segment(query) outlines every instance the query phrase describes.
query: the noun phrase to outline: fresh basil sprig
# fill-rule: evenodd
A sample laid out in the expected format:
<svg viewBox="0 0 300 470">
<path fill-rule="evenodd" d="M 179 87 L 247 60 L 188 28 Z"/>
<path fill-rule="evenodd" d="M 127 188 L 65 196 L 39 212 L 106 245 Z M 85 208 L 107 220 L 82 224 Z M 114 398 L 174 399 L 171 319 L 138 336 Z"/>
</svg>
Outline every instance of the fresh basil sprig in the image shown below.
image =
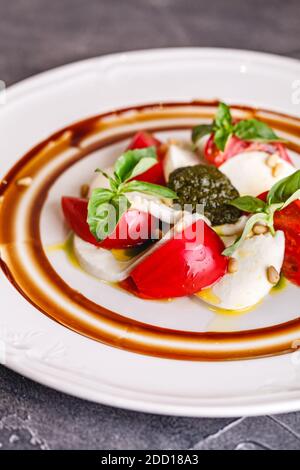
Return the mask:
<svg viewBox="0 0 300 470">
<path fill-rule="evenodd" d="M 288 205 L 295 200 L 299 199 L 300 181 L 300 170 L 299 170 L 276 183 L 271 189 L 268 194 L 267 199 L 268 204 L 275 204 L 284 202 L 284 206 Z"/>
<path fill-rule="evenodd" d="M 233 134 L 242 140 L 250 141 L 271 142 L 278 141 L 282 141 L 274 132 L 268 125 L 258 120 L 253 118 L 254 119 L 250 119 L 242 120 L 236 123 L 233 127 Z"/>
<path fill-rule="evenodd" d="M 214 132 L 214 128 L 213 124 L 203 124 L 201 125 L 195 126 L 192 130 L 192 142 L 195 144 L 203 137 Z"/>
<path fill-rule="evenodd" d="M 239 197 L 231 201 L 230 200 L 230 205 L 232 205 L 243 211 L 253 213 L 257 213 L 264 212 L 266 208 L 267 204 L 263 201 L 258 198 L 257 198 L 250 196 L 242 196 L 244 197 Z"/>
<path fill-rule="evenodd" d="M 230 110 L 230 109 L 226 104 L 221 102 L 218 107 L 215 118 L 211 124 L 204 124 L 194 127 L 192 131 L 192 142 L 196 145 L 199 140 L 206 135 L 214 133 L 214 141 L 217 147 L 222 151 L 224 151 L 227 142 L 230 136 L 234 135 L 243 140 L 249 141 L 270 142 L 282 142 L 283 140 L 278 137 L 268 125 L 256 119 L 249 119 L 241 120 L 234 124 Z"/>
<path fill-rule="evenodd" d="M 114 170 L 114 174 L 116 179 L 120 182 L 124 182 L 137 176 L 148 170 L 150 168 L 157 163 L 157 157 L 156 150 L 154 146 L 146 148 L 131 150 L 127 151 L 119 157 L 115 163 Z"/>
<path fill-rule="evenodd" d="M 296 170 L 298 171 L 276 183 L 270 190 L 267 195 L 266 202 L 251 196 L 244 196 L 234 199 L 228 203 L 239 209 L 254 214 L 248 220 L 244 228 L 242 235 L 238 238 L 234 244 L 224 250 L 223 253 L 226 256 L 231 256 L 246 238 L 249 233 L 255 224 L 259 222 L 265 224 L 273 235 L 275 234 L 274 225 L 274 216 L 275 212 L 283 209 L 296 200 L 300 198 L 300 170 Z"/>
<path fill-rule="evenodd" d="M 100 169 L 95 170 L 104 175 L 109 180 L 110 189 L 102 188 L 98 188 L 94 189 L 88 203 L 88 215 L 87 220 L 91 232 L 97 240 L 101 241 L 108 237 L 114 230 L 123 214 L 130 208 L 131 204 L 126 195 L 126 193 L 135 191 L 155 196 L 162 199 L 177 199 L 176 193 L 167 187 L 140 181 L 134 180 L 134 178 L 148 170 L 157 163 L 156 147 L 149 147 L 144 149 L 129 150 L 120 156 L 115 163 L 113 177 L 108 175 Z"/>
</svg>

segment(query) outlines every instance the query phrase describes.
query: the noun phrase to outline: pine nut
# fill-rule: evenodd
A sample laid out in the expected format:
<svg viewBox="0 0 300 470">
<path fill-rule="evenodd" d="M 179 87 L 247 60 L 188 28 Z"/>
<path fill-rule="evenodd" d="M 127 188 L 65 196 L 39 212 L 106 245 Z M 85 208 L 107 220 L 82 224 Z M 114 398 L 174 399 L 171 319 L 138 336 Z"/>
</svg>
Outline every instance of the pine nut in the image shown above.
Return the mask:
<svg viewBox="0 0 300 470">
<path fill-rule="evenodd" d="M 16 184 L 19 186 L 29 187 L 30 186 L 32 182 L 32 178 L 30 177 L 26 177 L 22 178 L 16 181 Z"/>
<path fill-rule="evenodd" d="M 82 198 L 87 198 L 89 191 L 89 185 L 87 184 L 82 184 L 80 190 L 80 194 Z"/>
<path fill-rule="evenodd" d="M 169 145 L 165 143 L 164 143 L 160 145 L 159 149 L 160 153 L 164 155 L 168 150 L 169 149 Z"/>
<path fill-rule="evenodd" d="M 182 145 L 181 141 L 178 141 L 180 140 L 173 138 L 171 138 L 167 140 L 168 145 L 176 145 L 180 146 Z"/>
<path fill-rule="evenodd" d="M 266 160 L 266 165 L 271 168 L 275 167 L 278 163 L 279 158 L 278 154 L 274 153 L 274 154 L 269 155 Z"/>
<path fill-rule="evenodd" d="M 233 258 L 230 258 L 228 264 L 228 272 L 232 274 L 233 273 L 237 272 L 238 270 L 238 263 L 237 259 Z"/>
<path fill-rule="evenodd" d="M 266 226 L 258 223 L 254 225 L 253 229 L 252 229 L 254 234 L 257 235 L 266 234 L 269 230 L 270 229 Z"/>
<path fill-rule="evenodd" d="M 278 272 L 274 266 L 269 266 L 267 269 L 267 276 L 268 280 L 271 284 L 275 285 L 279 282 L 280 278 L 280 276 Z"/>
<path fill-rule="evenodd" d="M 283 164 L 281 163 L 277 163 L 273 169 L 272 170 L 272 175 L 273 177 L 277 177 L 282 171 L 283 169 Z"/>
</svg>

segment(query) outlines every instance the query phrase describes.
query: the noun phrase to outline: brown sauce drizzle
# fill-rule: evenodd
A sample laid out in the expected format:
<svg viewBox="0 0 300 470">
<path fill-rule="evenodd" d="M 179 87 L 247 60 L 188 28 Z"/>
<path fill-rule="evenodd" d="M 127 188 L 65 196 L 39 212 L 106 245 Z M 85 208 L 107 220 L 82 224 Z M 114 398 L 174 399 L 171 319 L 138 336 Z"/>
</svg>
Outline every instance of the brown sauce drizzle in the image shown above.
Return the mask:
<svg viewBox="0 0 300 470">
<path fill-rule="evenodd" d="M 220 332 L 199 333 L 171 330 L 142 323 L 125 317 L 91 301 L 65 283 L 53 268 L 46 255 L 41 243 L 39 222 L 42 209 L 47 197 L 49 189 L 60 175 L 76 162 L 87 157 L 93 151 L 123 140 L 133 135 L 132 131 L 122 131 L 122 125 L 128 123 L 148 123 L 147 127 L 151 132 L 182 129 L 190 129 L 189 125 L 175 125 L 156 126 L 154 120 L 198 117 L 210 119 L 213 115 L 218 102 L 195 101 L 190 103 L 170 103 L 145 105 L 102 114 L 74 124 L 56 133 L 29 151 L 5 176 L 0 185 L 0 196 L 4 196 L 1 206 L 0 217 L 0 243 L 2 255 L 0 265 L 4 273 L 17 290 L 34 306 L 53 319 L 77 332 L 104 343 L 140 353 L 176 359 L 197 360 L 228 360 L 277 354 L 293 350 L 291 342 L 283 336 L 289 334 L 300 335 L 300 318 L 279 325 L 255 330 L 235 332 Z M 85 312 L 87 320 L 80 321 L 74 317 L 59 304 L 48 298 L 35 283 L 18 257 L 18 245 L 16 241 L 14 215 L 26 189 L 18 187 L 15 183 L 18 179 L 30 176 L 34 178 L 46 163 L 59 156 L 61 152 L 73 147 L 76 151 L 71 157 L 64 160 L 45 180 L 31 204 L 23 241 L 32 262 L 42 277 L 55 291 Z M 244 106 L 232 106 L 232 108 L 251 114 L 272 125 L 275 129 L 284 131 L 296 137 L 300 136 L 300 120 L 294 117 L 288 124 L 289 116 Z M 83 140 L 108 128 L 121 126 L 120 132 L 112 137 L 107 137 L 84 148 L 79 147 Z M 300 145 L 292 143 L 287 146 L 300 154 Z M 273 345 L 263 344 L 261 340 L 278 338 Z M 88 318 L 93 318 L 99 320 L 99 326 L 92 327 Z M 215 344 L 224 345 L 224 348 L 205 348 Z M 195 112 L 184 113 L 186 107 L 195 108 Z M 206 109 L 201 112 L 201 107 L 211 107 L 211 113 Z M 251 347 L 242 345 L 245 340 Z M 131 110 L 134 114 L 126 116 Z M 153 120 L 153 126 L 148 125 Z"/>
</svg>

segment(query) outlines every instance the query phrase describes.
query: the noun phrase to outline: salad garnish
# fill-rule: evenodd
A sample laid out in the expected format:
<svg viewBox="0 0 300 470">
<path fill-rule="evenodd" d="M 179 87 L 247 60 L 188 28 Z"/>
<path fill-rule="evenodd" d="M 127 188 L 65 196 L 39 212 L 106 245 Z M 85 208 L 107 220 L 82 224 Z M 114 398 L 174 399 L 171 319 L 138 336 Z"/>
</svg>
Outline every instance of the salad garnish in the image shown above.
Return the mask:
<svg viewBox="0 0 300 470">
<path fill-rule="evenodd" d="M 156 149 L 154 146 L 141 149 L 127 150 L 115 161 L 113 177 L 108 175 L 100 169 L 94 170 L 104 175 L 109 180 L 110 189 L 102 188 L 98 188 L 94 189 L 88 203 L 88 215 L 87 220 L 91 232 L 99 242 L 108 237 L 114 230 L 123 214 L 130 208 L 131 204 L 125 194 L 129 192 L 140 192 L 163 199 L 176 199 L 177 195 L 174 191 L 166 187 L 155 184 L 135 180 L 134 178 L 148 170 L 158 162 L 157 157 Z"/>
<path fill-rule="evenodd" d="M 244 196 L 236 198 L 228 203 L 239 209 L 253 214 L 248 220 L 241 235 L 234 244 L 224 250 L 222 255 L 231 256 L 247 237 L 256 223 L 260 223 L 267 226 L 273 236 L 275 234 L 274 223 L 274 215 L 276 211 L 279 211 L 285 208 L 300 197 L 300 169 L 291 175 L 277 182 L 270 190 L 267 195 L 266 202 L 258 198 L 250 196 Z"/>
<path fill-rule="evenodd" d="M 111 167 L 95 170 L 99 173 L 91 182 L 87 198 L 62 196 L 61 204 L 66 221 L 74 233 L 74 251 L 83 269 L 100 279 L 119 283 L 121 287 L 139 297 L 155 299 L 196 295 L 209 304 L 221 309 L 241 311 L 254 305 L 267 295 L 282 275 L 300 286 L 300 227 L 300 170 L 297 171 L 283 144 L 279 142 L 265 143 L 246 141 L 231 133 L 224 152 L 217 147 L 214 141 L 215 131 L 220 130 L 219 135 L 245 129 L 256 138 L 270 137 L 261 126 L 248 119 L 238 127 L 225 104 L 221 104 L 214 122 L 214 129 L 205 145 L 198 148 L 210 165 L 199 160 L 199 152 L 192 152 L 178 142 L 165 144 L 152 135 L 141 131 L 134 135 L 127 148 Z M 207 125 L 201 132 L 213 129 Z M 202 216 L 203 210 L 208 219 Z"/>
<path fill-rule="evenodd" d="M 168 186 L 175 191 L 178 197 L 177 203 L 185 210 L 189 210 L 193 212 L 198 212 L 198 208 L 209 219 L 212 225 L 232 224 L 237 222 L 242 213 L 236 208 L 229 205 L 228 202 L 237 198 L 239 193 L 226 176 L 216 167 L 210 165 L 198 164 L 200 165 L 187 166 L 175 169 L 169 176 Z"/>
<path fill-rule="evenodd" d="M 242 140 L 248 141 L 269 142 L 283 142 L 268 125 L 254 118 L 240 120 L 236 122 L 233 120 L 230 109 L 225 103 L 221 102 L 218 107 L 215 118 L 211 124 L 204 124 L 194 127 L 192 131 L 192 142 L 196 145 L 201 138 L 209 134 L 214 134 L 214 142 L 220 151 L 224 151 L 227 142 L 230 136 L 234 135 L 235 136 Z"/>
</svg>

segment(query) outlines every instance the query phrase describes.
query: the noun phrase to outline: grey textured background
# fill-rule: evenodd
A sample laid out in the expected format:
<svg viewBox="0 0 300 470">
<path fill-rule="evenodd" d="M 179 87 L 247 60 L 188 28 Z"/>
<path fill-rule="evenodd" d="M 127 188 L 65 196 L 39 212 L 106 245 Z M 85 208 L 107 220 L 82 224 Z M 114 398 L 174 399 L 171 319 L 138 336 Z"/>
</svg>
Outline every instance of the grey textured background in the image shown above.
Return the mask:
<svg viewBox="0 0 300 470">
<path fill-rule="evenodd" d="M 293 57 L 300 58 L 300 0 L 248 0 L 120 0 L 0 0 L 0 78 L 9 85 L 31 75 L 56 66 L 88 57 L 119 51 L 146 48 L 174 46 L 211 46 L 241 48 L 273 52 Z M 30 381 L 0 366 L 0 448 L 7 449 L 184 449 L 190 448 L 199 449 L 300 449 L 300 413 L 271 417 L 228 419 L 201 419 L 166 417 L 126 411 L 98 405 L 67 396 Z"/>
</svg>

